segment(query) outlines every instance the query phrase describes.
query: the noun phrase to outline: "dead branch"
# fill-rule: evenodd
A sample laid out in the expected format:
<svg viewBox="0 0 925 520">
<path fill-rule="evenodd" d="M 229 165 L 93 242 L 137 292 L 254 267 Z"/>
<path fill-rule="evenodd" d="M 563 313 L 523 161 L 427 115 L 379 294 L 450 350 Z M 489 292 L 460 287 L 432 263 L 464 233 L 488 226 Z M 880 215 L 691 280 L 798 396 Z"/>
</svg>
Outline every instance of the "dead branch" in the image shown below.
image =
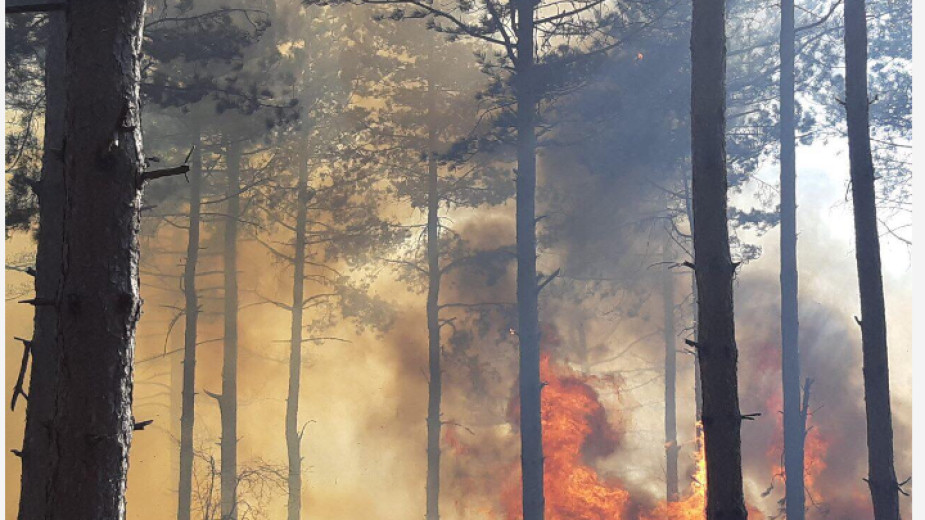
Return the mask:
<svg viewBox="0 0 925 520">
<path fill-rule="evenodd" d="M 136 431 L 142 431 L 148 426 L 154 422 L 154 420 L 153 419 L 137 422 L 133 420 L 133 430 Z"/>
<path fill-rule="evenodd" d="M 561 271 L 561 268 L 555 270 L 552 274 L 545 278 L 542 282 L 538 284 L 537 293 L 538 293 L 555 278 L 558 277 Z"/>
<path fill-rule="evenodd" d="M 148 171 L 142 172 L 140 180 L 142 184 L 155 179 L 179 175 L 186 175 L 190 170 L 189 161 L 195 149 L 195 145 L 193 145 L 185 158 L 184 163 L 178 166 L 170 168 Z M 189 181 L 187 177 L 187 182 Z"/>
<path fill-rule="evenodd" d="M 21 341 L 23 344 L 23 351 L 21 364 L 16 383 L 14 387 L 11 402 L 11 410 L 14 411 L 18 399 L 20 395 L 25 399 L 28 400 L 28 396 L 23 386 L 32 344 L 33 343 L 29 340 L 18 337 L 14 339 Z"/>
</svg>

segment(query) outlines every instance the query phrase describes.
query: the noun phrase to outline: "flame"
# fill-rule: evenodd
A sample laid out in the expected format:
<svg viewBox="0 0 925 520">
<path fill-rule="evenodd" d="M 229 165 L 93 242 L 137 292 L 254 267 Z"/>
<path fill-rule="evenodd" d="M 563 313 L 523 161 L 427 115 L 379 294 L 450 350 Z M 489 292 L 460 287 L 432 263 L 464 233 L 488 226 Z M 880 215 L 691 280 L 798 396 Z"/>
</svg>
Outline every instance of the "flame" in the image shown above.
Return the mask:
<svg viewBox="0 0 925 520">
<path fill-rule="evenodd" d="M 674 502 L 661 501 L 652 512 L 644 516 L 642 520 L 703 520 L 705 516 L 706 496 L 706 465 L 704 447 L 703 443 L 698 443 L 698 450 L 694 453 L 695 471 L 691 478 L 690 488 L 687 497 L 682 500 Z M 696 429 L 702 428 L 699 421 Z"/>
<path fill-rule="evenodd" d="M 443 441 L 451 450 L 455 455 L 460 456 L 469 455 L 472 451 L 472 447 L 462 441 L 455 425 L 449 424 L 445 424 L 445 431 Z"/>
<path fill-rule="evenodd" d="M 544 455 L 544 477 L 546 516 L 547 520 L 618 520 L 632 518 L 643 520 L 704 520 L 706 503 L 706 463 L 703 443 L 698 442 L 698 449 L 694 454 L 695 470 L 685 499 L 675 502 L 661 502 L 649 512 L 638 516 L 630 511 L 631 498 L 629 492 L 613 479 L 603 477 L 588 463 L 589 459 L 613 453 L 620 436 L 608 420 L 598 394 L 588 382 L 600 381 L 618 384 L 605 378 L 584 376 L 564 367 L 554 365 L 547 354 L 542 355 L 540 368 L 541 378 L 546 384 L 541 397 Z M 507 520 L 519 520 L 522 516 L 522 483 L 519 465 L 511 470 L 509 480 L 502 490 L 501 505 Z M 749 505 L 748 516 L 754 520 L 763 520 L 765 515 Z M 512 407 L 516 413 L 517 401 Z"/>
<path fill-rule="evenodd" d="M 545 469 L 544 478 L 546 509 L 546 517 L 550 520 L 618 520 L 624 517 L 624 512 L 630 499 L 628 492 L 617 483 L 602 477 L 586 461 L 590 455 L 603 455 L 612 452 L 619 436 L 607 420 L 605 411 L 598 398 L 598 394 L 588 383 L 588 379 L 566 368 L 554 366 L 548 355 L 543 355 L 540 368 L 541 376 L 546 385 L 541 398 Z M 522 490 L 519 467 L 502 491 L 501 501 L 507 519 L 514 520 L 522 517 Z"/>
<path fill-rule="evenodd" d="M 695 462 L 695 471 L 691 478 L 691 482 L 687 497 L 682 500 L 674 502 L 661 501 L 650 513 L 643 516 L 641 520 L 704 520 L 706 517 L 705 513 L 706 505 L 707 476 L 704 443 L 698 442 L 698 449 L 693 455 Z M 747 504 L 748 518 L 755 520 L 765 520 L 765 514 Z M 702 425 L 699 420 L 696 424 L 696 431 L 702 431 Z"/>
<path fill-rule="evenodd" d="M 818 477 L 827 467 L 826 459 L 829 443 L 823 438 L 820 429 L 813 425 L 812 413 L 807 415 L 806 424 L 807 430 L 804 443 L 804 483 L 808 499 L 817 502 L 824 502 L 815 484 Z M 783 431 L 782 414 L 778 413 L 775 440 L 768 451 L 768 456 L 775 460 L 772 476 L 779 478 L 783 481 L 786 477 L 785 470 L 781 463 L 783 446 Z M 780 409 L 781 398 L 778 394 L 769 399 L 767 405 L 770 410 Z"/>
</svg>

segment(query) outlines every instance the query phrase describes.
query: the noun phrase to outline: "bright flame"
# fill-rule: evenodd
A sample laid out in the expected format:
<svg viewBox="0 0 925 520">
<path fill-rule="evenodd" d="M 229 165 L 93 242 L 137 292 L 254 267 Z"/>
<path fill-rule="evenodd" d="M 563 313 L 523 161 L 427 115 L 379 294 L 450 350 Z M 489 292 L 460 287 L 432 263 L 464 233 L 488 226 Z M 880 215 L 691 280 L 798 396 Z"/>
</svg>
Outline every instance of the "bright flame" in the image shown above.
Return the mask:
<svg viewBox="0 0 925 520">
<path fill-rule="evenodd" d="M 546 385 L 543 390 L 541 403 L 545 465 L 544 481 L 546 506 L 546 517 L 550 520 L 618 520 L 622 518 L 630 497 L 628 492 L 614 482 L 601 477 L 586 461 L 589 449 L 600 448 L 599 444 L 606 444 L 605 453 L 611 451 L 618 436 L 606 419 L 606 415 L 597 393 L 587 382 L 586 378 L 566 368 L 554 366 L 546 354 L 541 360 L 540 373 Z M 519 467 L 503 490 L 501 500 L 507 519 L 514 520 L 522 517 L 522 491 Z"/>
<path fill-rule="evenodd" d="M 804 483 L 808 499 L 817 502 L 825 502 L 815 486 L 817 478 L 827 466 L 825 459 L 828 451 L 828 442 L 823 438 L 819 429 L 812 425 L 812 414 L 808 414 L 806 421 L 807 430 L 804 443 Z M 783 445 L 783 433 L 782 414 L 777 414 L 777 426 L 775 440 L 768 452 L 768 457 L 774 457 L 773 476 L 782 480 L 786 479 L 785 470 L 781 464 Z M 780 396 L 774 396 L 768 402 L 768 410 L 780 409 Z"/>
<path fill-rule="evenodd" d="M 706 507 L 707 475 L 704 444 L 698 441 L 698 450 L 694 453 L 695 465 L 695 471 L 691 478 L 691 482 L 687 497 L 682 500 L 674 502 L 661 501 L 653 511 L 643 516 L 641 520 L 702 520 L 706 518 L 705 511 Z M 752 507 L 747 505 L 748 517 L 753 520 L 762 520 L 766 518 L 764 514 Z M 698 421 L 696 425 L 696 431 L 702 431 L 702 424 Z"/>
<path fill-rule="evenodd" d="M 676 502 L 661 501 L 652 512 L 642 518 L 645 520 L 703 520 L 705 516 L 706 496 L 706 464 L 703 443 L 699 443 L 699 450 L 694 454 L 696 471 L 691 478 L 691 483 L 687 498 Z M 698 422 L 697 429 L 702 428 Z"/>
</svg>

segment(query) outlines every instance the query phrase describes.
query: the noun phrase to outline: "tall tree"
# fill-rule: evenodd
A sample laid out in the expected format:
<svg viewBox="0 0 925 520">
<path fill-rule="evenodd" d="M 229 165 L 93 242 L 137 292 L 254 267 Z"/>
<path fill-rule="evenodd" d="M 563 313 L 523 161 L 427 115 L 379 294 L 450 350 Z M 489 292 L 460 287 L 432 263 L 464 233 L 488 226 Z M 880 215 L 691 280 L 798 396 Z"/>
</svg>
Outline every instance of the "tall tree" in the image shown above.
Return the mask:
<svg viewBox="0 0 925 520">
<path fill-rule="evenodd" d="M 781 225 L 780 234 L 781 345 L 782 373 L 785 488 L 785 504 L 787 518 L 791 520 L 803 520 L 805 513 L 804 470 L 804 452 L 805 424 L 801 411 L 801 386 L 798 311 L 797 235 L 796 226 L 796 191 L 794 75 L 795 49 L 794 0 L 781 0 L 780 52 L 780 192 L 781 196 L 780 215 Z"/>
<path fill-rule="evenodd" d="M 302 434 L 299 430 L 298 419 L 299 402 L 301 382 L 303 330 L 305 261 L 306 251 L 306 225 L 309 200 L 315 195 L 309 188 L 309 168 L 307 158 L 301 154 L 298 162 L 297 197 L 293 267 L 294 265 L 293 284 L 289 371 L 289 379 L 286 403 L 285 432 L 288 462 L 288 492 L 287 513 L 289 520 L 300 519 L 302 498 L 301 443 Z"/>
<path fill-rule="evenodd" d="M 273 90 L 277 78 L 264 70 L 259 78 L 253 72 L 253 63 L 261 60 L 268 67 L 279 55 L 269 34 L 271 14 L 266 3 L 253 3 L 245 8 L 231 7 L 203 0 L 162 3 L 155 6 L 146 27 L 148 33 L 142 89 L 147 105 L 162 119 L 180 123 L 183 142 L 176 145 L 184 150 L 195 143 L 188 185 L 187 240 L 187 254 L 182 275 L 183 311 L 185 323 L 180 411 L 177 519 L 186 520 L 191 516 L 195 458 L 194 453 L 197 327 L 201 302 L 196 285 L 201 233 L 204 221 L 201 211 L 202 198 L 210 189 L 203 177 L 201 148 L 216 134 L 227 134 L 241 116 L 264 116 L 269 128 L 294 118 L 296 104 L 281 102 Z M 148 134 L 161 143 L 172 139 L 159 135 L 160 126 L 171 127 L 169 133 L 176 133 L 175 124 L 149 125 Z M 225 193 L 206 203 L 212 204 L 228 200 L 232 196 L 226 188 Z M 176 204 L 171 199 L 160 205 Z M 153 213 L 152 218 L 166 218 Z"/>
<path fill-rule="evenodd" d="M 663 335 L 665 347 L 664 374 L 665 385 L 664 389 L 665 409 L 664 416 L 666 463 L 666 500 L 673 503 L 679 499 L 678 466 L 678 456 L 680 449 L 677 437 L 677 416 L 676 387 L 677 365 L 676 356 L 677 352 L 675 326 L 674 282 L 672 273 L 666 269 L 661 278 L 663 307 Z M 670 240 L 666 238 L 663 248 L 663 260 L 665 266 L 673 260 Z"/>
<path fill-rule="evenodd" d="M 545 508 L 541 408 L 539 301 L 540 288 L 553 277 L 538 277 L 537 266 L 536 207 L 538 126 L 542 101 L 552 99 L 580 83 L 579 72 L 597 57 L 620 45 L 630 35 L 649 25 L 652 21 L 636 22 L 632 9 L 625 12 L 607 9 L 602 0 L 576 0 L 565 3 L 520 0 L 510 3 L 493 0 L 477 5 L 464 1 L 443 5 L 413 0 L 366 0 L 372 4 L 408 5 L 411 9 L 410 13 L 396 7 L 392 18 L 427 18 L 434 29 L 458 37 L 470 37 L 498 47 L 493 56 L 485 56 L 486 68 L 498 76 L 501 94 L 508 96 L 506 106 L 514 108 L 513 113 L 505 112 L 514 135 L 517 162 L 515 187 L 516 207 L 517 304 L 518 314 L 520 422 L 523 513 L 525 520 L 542 520 Z M 573 45 L 556 46 L 552 43 L 567 33 L 574 38 Z"/>
<path fill-rule="evenodd" d="M 41 179 L 32 185 L 38 200 L 39 225 L 34 279 L 36 300 L 55 301 L 61 277 L 64 206 L 64 143 L 66 95 L 65 88 L 65 45 L 66 35 L 65 16 L 63 12 L 48 13 L 48 38 L 45 50 L 45 95 L 44 148 Z M 44 519 L 47 510 L 51 431 L 48 426 L 54 417 L 56 371 L 60 352 L 57 340 L 57 310 L 47 304 L 35 307 L 33 338 L 25 346 L 31 353 L 32 361 L 23 447 L 22 476 L 20 494 L 19 519 Z"/>
<path fill-rule="evenodd" d="M 876 200 L 875 177 L 870 138 L 867 66 L 868 56 L 866 0 L 845 0 L 844 10 L 845 32 L 845 104 L 847 116 L 850 174 L 854 212 L 855 248 L 860 293 L 861 313 L 860 325 L 862 338 L 864 385 L 867 422 L 868 461 L 869 467 L 868 481 L 876 520 L 894 520 L 899 518 L 898 486 L 894 470 L 893 434 L 890 395 L 887 336 Z"/>
<path fill-rule="evenodd" d="M 93 0 L 67 5 L 66 110 L 64 164 L 65 189 L 63 270 L 58 299 L 52 303 L 57 311 L 61 353 L 58 365 L 55 413 L 51 427 L 52 475 L 45 518 L 124 518 L 126 506 L 124 497 L 133 424 L 131 408 L 135 327 L 142 309 L 138 291 L 138 233 L 141 189 L 144 183 L 139 106 L 140 57 L 144 1 L 136 0 L 115 3 Z"/>
<path fill-rule="evenodd" d="M 238 259 L 237 255 L 238 223 L 241 215 L 240 206 L 240 197 L 241 143 L 234 141 L 228 142 L 225 156 L 227 173 L 226 195 L 228 199 L 225 211 L 224 244 L 224 325 L 223 344 L 222 389 L 221 395 L 217 397 L 221 416 L 221 519 L 226 520 L 237 520 L 237 466 L 238 358 Z"/>
<path fill-rule="evenodd" d="M 185 305 L 185 322 L 181 403 L 179 459 L 178 503 L 177 520 L 189 520 L 192 504 L 193 449 L 195 394 L 196 353 L 198 320 L 200 311 L 196 280 L 200 245 L 202 170 L 201 140 L 197 129 L 194 153 L 191 170 L 189 174 L 189 212 L 187 252 L 183 276 L 183 286 Z"/>
<path fill-rule="evenodd" d="M 469 267 L 483 275 L 499 263 L 496 249 L 474 250 L 468 246 L 468 240 L 451 228 L 446 215 L 456 209 L 498 204 L 510 198 L 512 187 L 507 174 L 508 163 L 480 150 L 476 142 L 494 130 L 493 125 L 480 123 L 477 93 L 484 85 L 484 78 L 471 58 L 471 48 L 450 42 L 421 26 L 407 25 L 399 38 L 378 23 L 363 29 L 368 45 L 387 50 L 372 57 L 357 57 L 366 68 L 359 84 L 359 97 L 374 100 L 386 109 L 373 109 L 364 122 L 378 141 L 367 151 L 384 169 L 395 197 L 423 214 L 424 221 L 411 227 L 420 228 L 424 247 L 398 248 L 398 258 L 386 258 L 386 262 L 398 268 L 403 278 L 426 293 L 423 303 L 427 333 L 427 382 L 425 515 L 428 520 L 438 520 L 440 511 L 442 450 L 444 376 L 450 356 L 462 353 L 468 343 L 461 316 L 448 317 L 453 310 L 485 312 L 494 305 L 477 302 L 441 302 L 441 289 L 446 281 Z M 450 353 L 445 346 L 447 328 L 453 331 L 451 342 L 460 349 Z M 381 19 L 384 15 L 378 12 L 373 19 Z M 495 162 L 505 162 L 501 168 Z"/>
<path fill-rule="evenodd" d="M 725 141 L 725 2 L 721 0 L 693 0 L 691 43 L 692 83 L 691 114 L 692 179 L 694 269 L 697 283 L 698 307 L 697 354 L 700 364 L 702 395 L 702 410 L 707 478 L 706 520 L 745 520 L 747 516 L 743 492 L 740 433 L 742 418 L 739 408 L 733 298 L 733 279 L 736 267 L 730 256 L 727 216 L 727 189 Z"/>
</svg>

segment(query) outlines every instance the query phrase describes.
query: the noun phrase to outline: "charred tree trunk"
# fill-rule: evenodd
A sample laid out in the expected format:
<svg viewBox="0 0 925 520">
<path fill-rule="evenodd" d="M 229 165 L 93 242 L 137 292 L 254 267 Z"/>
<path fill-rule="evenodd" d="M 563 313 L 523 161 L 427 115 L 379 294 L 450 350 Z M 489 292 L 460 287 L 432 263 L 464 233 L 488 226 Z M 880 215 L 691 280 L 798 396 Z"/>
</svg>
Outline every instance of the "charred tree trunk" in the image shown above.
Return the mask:
<svg viewBox="0 0 925 520">
<path fill-rule="evenodd" d="M 739 408 L 737 381 L 737 350 L 735 340 L 733 296 L 733 280 L 735 268 L 730 256 L 727 216 L 727 186 L 725 148 L 725 6 L 724 0 L 693 0 L 691 48 L 692 66 L 692 194 L 694 229 L 693 237 L 698 300 L 698 326 L 697 352 L 700 363 L 703 398 L 703 421 L 707 478 L 706 520 L 745 520 L 747 516 L 743 493 L 740 428 L 742 419 Z"/>
<path fill-rule="evenodd" d="M 428 391 L 427 442 L 426 520 L 439 520 L 440 472 L 440 459 L 441 455 L 440 438 L 442 424 L 441 411 L 442 389 L 442 352 L 440 340 L 439 305 L 439 295 L 441 282 L 439 228 L 439 188 L 438 167 L 436 155 L 437 137 L 434 127 L 432 107 L 430 117 L 427 186 L 428 193 L 427 236 L 428 290 L 426 307 L 428 334 L 428 350 L 429 368 Z M 434 96 L 432 81 L 429 95 Z"/>
<path fill-rule="evenodd" d="M 676 376 L 677 372 L 676 353 L 676 342 L 674 306 L 674 285 L 671 272 L 666 271 L 662 276 L 663 322 L 663 334 L 665 345 L 665 355 L 664 368 L 665 386 L 664 390 L 665 408 L 664 423 L 665 429 L 666 469 L 666 500 L 671 503 L 679 500 L 678 461 L 679 448 L 677 436 Z M 663 248 L 663 262 L 671 262 L 672 257 L 668 239 Z"/>
<path fill-rule="evenodd" d="M 523 520 L 543 520 L 545 504 L 544 489 L 544 466 L 541 411 L 540 350 L 540 335 L 538 319 L 538 301 L 535 200 L 536 184 L 536 123 L 539 98 L 533 78 L 534 62 L 534 1 L 518 0 L 516 4 L 517 16 L 517 60 L 515 72 L 515 92 L 517 104 L 516 236 L 518 329 L 519 345 L 519 376 L 522 480 L 523 488 Z"/>
<path fill-rule="evenodd" d="M 285 423 L 288 464 L 288 489 L 287 516 L 289 520 L 298 520 L 301 515 L 302 467 L 301 444 L 302 435 L 298 427 L 298 416 L 301 379 L 304 299 L 307 207 L 311 198 L 308 182 L 308 158 L 303 156 L 299 162 L 297 208 L 294 248 L 294 268 L 289 369 L 289 379 Z"/>
<path fill-rule="evenodd" d="M 66 109 L 64 164 L 65 193 L 62 277 L 57 297 L 59 358 L 51 448 L 51 479 L 45 519 L 123 519 L 126 511 L 125 496 L 128 456 L 134 424 L 131 410 L 135 328 L 141 312 L 138 272 L 138 235 L 143 156 L 140 124 L 139 83 L 144 1 L 136 0 L 118 2 L 89 0 L 67 4 Z"/>
<path fill-rule="evenodd" d="M 780 268 L 783 413 L 783 430 L 785 485 L 785 506 L 788 520 L 803 520 L 805 512 L 804 469 L 804 450 L 805 424 L 801 412 L 801 376 L 798 334 L 798 274 L 797 267 L 796 194 L 794 74 L 794 0 L 783 0 L 781 4 L 780 54 L 781 64 L 780 87 L 780 129 L 781 235 L 780 239 L 781 251 Z"/>
<path fill-rule="evenodd" d="M 894 468 L 893 437 L 890 396 L 887 337 L 876 202 L 875 181 L 870 141 L 867 69 L 867 40 L 865 0 L 845 0 L 845 25 L 846 101 L 850 170 L 856 239 L 856 257 L 860 292 L 864 387 L 866 408 L 869 470 L 868 480 L 876 520 L 894 520 L 899 518 L 898 487 Z"/>
<path fill-rule="evenodd" d="M 46 111 L 44 125 L 44 148 L 41 179 L 35 189 L 39 207 L 39 226 L 37 242 L 35 280 L 35 298 L 44 301 L 55 301 L 61 276 L 64 205 L 64 165 L 63 161 L 66 99 L 65 82 L 65 57 L 66 25 L 64 12 L 48 13 L 48 39 L 46 47 L 45 74 Z M 60 354 L 57 338 L 57 310 L 50 306 L 35 306 L 34 329 L 30 347 L 32 359 L 23 449 L 19 515 L 20 520 L 45 519 L 50 463 L 51 422 L 54 414 L 56 383 L 55 373 Z"/>
<path fill-rule="evenodd" d="M 193 435 L 194 431 L 196 351 L 199 304 L 196 286 L 196 274 L 200 244 L 202 165 L 200 149 L 200 136 L 197 129 L 196 136 L 197 140 L 189 177 L 189 195 L 190 201 L 187 255 L 183 278 L 185 302 L 185 328 L 181 404 L 179 462 L 178 505 L 177 520 L 189 520 L 191 516 L 192 501 L 193 445 Z"/>
<path fill-rule="evenodd" d="M 237 254 L 238 221 L 240 217 L 240 170 L 241 156 L 240 143 L 230 142 L 227 148 L 226 160 L 228 173 L 227 190 L 228 202 L 226 210 L 224 244 L 224 347 L 222 373 L 222 392 L 218 399 L 221 417 L 221 442 L 220 446 L 221 458 L 220 485 L 221 493 L 221 520 L 237 520 L 237 413 L 238 307 Z"/>
</svg>

